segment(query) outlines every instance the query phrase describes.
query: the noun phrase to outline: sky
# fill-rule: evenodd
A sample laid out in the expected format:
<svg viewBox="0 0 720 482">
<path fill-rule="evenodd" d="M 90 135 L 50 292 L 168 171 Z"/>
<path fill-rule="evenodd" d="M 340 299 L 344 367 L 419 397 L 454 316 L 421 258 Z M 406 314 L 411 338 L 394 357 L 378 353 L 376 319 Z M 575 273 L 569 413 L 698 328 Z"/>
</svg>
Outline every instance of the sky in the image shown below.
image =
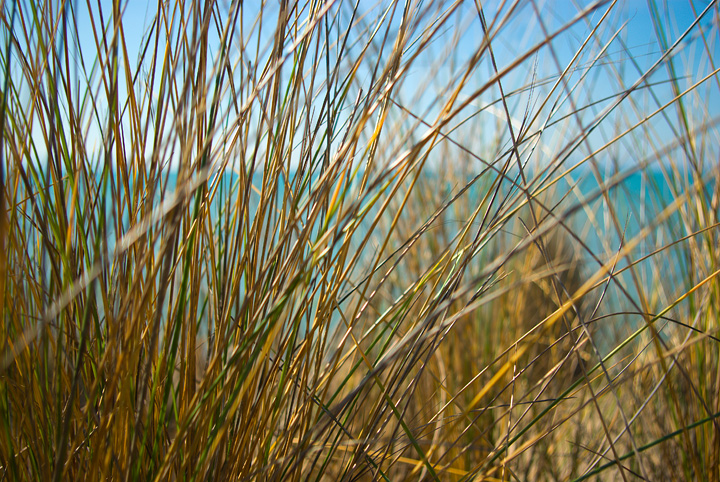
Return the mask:
<svg viewBox="0 0 720 482">
<path fill-rule="evenodd" d="M 613 101 L 607 99 L 630 86 L 663 55 L 664 48 L 673 44 L 710 2 L 619 0 L 566 78 L 568 82 L 557 91 L 558 104 L 541 116 L 538 126 L 557 120 L 580 105 L 599 103 L 576 117 L 589 120 Z M 396 101 L 424 119 L 432 120 L 438 116 L 436 100 L 450 92 L 473 55 L 483 45 L 484 37 L 475 2 L 462 2 L 443 26 L 435 41 L 417 58 L 409 69 L 401 86 L 395 93 Z M 510 97 L 513 127 L 520 128 L 523 115 L 538 107 L 559 73 L 565 68 L 605 11 L 601 7 L 586 18 L 576 23 L 502 79 L 505 93 L 526 89 Z M 519 2 L 508 23 L 496 30 L 492 43 L 497 66 L 500 71 L 545 37 L 545 32 L 555 32 L 591 2 L 538 0 L 534 2 Z M 705 45 L 696 27 L 673 54 L 676 82 L 682 90 L 713 70 L 707 59 L 718 55 L 717 5 L 699 22 L 707 33 Z M 113 3 L 103 0 L 98 2 L 71 1 L 77 24 L 77 36 L 68 36 L 66 40 L 74 44 L 71 62 L 79 62 L 81 52 L 88 72 L 96 49 L 94 28 L 109 24 Z M 121 3 L 125 45 L 131 65 L 135 67 L 143 45 L 157 12 L 157 3 L 129 0 Z M 278 10 L 276 2 L 266 2 L 263 13 L 263 30 L 260 35 L 256 24 L 257 2 L 246 2 L 243 25 L 246 58 L 252 58 L 256 47 L 266 56 Z M 472 119 L 473 124 L 487 126 L 504 119 L 505 113 L 495 101 L 500 97 L 496 87 L 473 101 L 464 119 Z M 654 99 L 641 91 L 635 96 L 645 105 L 638 115 L 642 116 L 673 97 L 668 67 L 661 65 L 646 80 L 663 84 L 653 87 Z M 386 21 L 397 29 L 401 7 L 390 18 L 384 17 L 391 2 L 360 0 L 357 17 L 370 28 Z M 486 54 L 459 97 L 470 96 L 493 75 L 493 68 Z M 481 4 L 491 30 L 515 3 L 497 0 Z M 441 2 L 415 1 L 415 5 L 428 14 L 427 18 L 418 20 L 414 34 L 419 38 Z M 706 104 L 695 106 L 715 116 L 720 88 L 707 89 Z M 357 29 L 349 45 L 351 56 L 358 52 L 370 33 Z M 98 126 L 89 123 L 86 147 L 97 148 L 102 144 Z M 337 1 L 329 12 L 343 22 L 351 16 L 348 4 Z M 80 72 L 77 78 L 79 91 L 89 74 L 90 83 L 99 93 L 100 76 Z M 358 90 L 373 77 L 368 68 L 357 76 Z M 142 94 L 149 79 L 139 75 L 134 90 Z M 481 144 L 496 133 L 488 126 L 477 137 Z M 595 57 L 613 39 L 593 69 L 588 69 Z M 658 122 L 658 139 L 672 134 Z M 220 2 L 219 19 L 227 13 L 228 2 Z M 128 95 L 125 77 L 120 76 L 120 92 Z M 241 47 L 237 42 L 230 55 L 237 61 Z M 652 8 L 662 22 L 659 30 L 653 22 Z M 220 47 L 210 44 L 213 56 L 219 55 Z M 559 92 L 574 89 L 569 97 Z M 554 138 L 546 135 L 545 143 L 552 143 Z M 27 9 L 30 3 L 20 2 L 21 7 Z M 146 71 L 149 60 L 139 70 Z M 414 53 L 411 46 L 405 57 Z M 175 21 L 175 35 L 180 25 Z M 307 9 L 299 15 L 307 17 Z"/>
</svg>

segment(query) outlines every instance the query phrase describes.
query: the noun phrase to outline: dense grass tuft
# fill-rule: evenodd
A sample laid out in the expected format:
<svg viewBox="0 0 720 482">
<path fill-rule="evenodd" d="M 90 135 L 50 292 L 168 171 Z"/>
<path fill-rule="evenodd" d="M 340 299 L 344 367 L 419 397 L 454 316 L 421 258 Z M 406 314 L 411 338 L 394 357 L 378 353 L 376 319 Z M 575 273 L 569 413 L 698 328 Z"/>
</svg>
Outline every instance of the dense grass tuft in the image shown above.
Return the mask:
<svg viewBox="0 0 720 482">
<path fill-rule="evenodd" d="M 720 209 L 718 3 L 574 2 L 337 2 L 157 2 L 2 2 L 0 60 L 2 65 L 0 183 L 0 480 L 35 480 L 713 480 L 720 480 Z"/>
</svg>

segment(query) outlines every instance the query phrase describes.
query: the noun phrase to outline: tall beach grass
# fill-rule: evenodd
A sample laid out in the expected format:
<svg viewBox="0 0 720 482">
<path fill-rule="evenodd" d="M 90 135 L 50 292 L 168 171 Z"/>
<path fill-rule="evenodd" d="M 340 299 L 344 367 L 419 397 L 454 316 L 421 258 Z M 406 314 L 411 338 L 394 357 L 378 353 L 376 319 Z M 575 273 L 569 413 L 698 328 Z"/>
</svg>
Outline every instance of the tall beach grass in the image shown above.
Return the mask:
<svg viewBox="0 0 720 482">
<path fill-rule="evenodd" d="M 0 480 L 720 480 L 720 154 L 717 2 L 468 2 L 419 1 L 193 2 L 5 2 L 1 3 L 0 315 Z"/>
</svg>

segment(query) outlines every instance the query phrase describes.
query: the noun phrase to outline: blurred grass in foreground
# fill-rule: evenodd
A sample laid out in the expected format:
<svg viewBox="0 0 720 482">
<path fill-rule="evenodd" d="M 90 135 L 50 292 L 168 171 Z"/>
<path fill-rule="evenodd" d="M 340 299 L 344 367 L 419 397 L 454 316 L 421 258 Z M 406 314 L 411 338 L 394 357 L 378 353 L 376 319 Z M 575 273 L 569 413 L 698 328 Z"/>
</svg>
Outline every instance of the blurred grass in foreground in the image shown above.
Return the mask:
<svg viewBox="0 0 720 482">
<path fill-rule="evenodd" d="M 718 117 L 718 3 L 685 6 L 687 25 L 654 0 L 632 12 L 616 1 L 585 4 L 394 2 L 375 5 L 338 1 L 243 6 L 242 2 L 159 2 L 139 23 L 135 4 L 3 2 L 0 191 L 0 478 L 7 480 L 585 480 L 718 480 L 720 472 L 719 208 Z M 648 32 L 627 32 L 633 14 L 648 20 Z"/>
</svg>

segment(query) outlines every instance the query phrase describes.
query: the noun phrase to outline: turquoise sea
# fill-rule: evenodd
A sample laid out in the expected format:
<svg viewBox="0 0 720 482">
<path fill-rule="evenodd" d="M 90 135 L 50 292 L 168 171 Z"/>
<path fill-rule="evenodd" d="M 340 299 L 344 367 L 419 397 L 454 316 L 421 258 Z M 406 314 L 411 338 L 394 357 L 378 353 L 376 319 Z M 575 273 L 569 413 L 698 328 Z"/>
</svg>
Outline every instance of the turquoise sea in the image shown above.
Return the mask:
<svg viewBox="0 0 720 482">
<path fill-rule="evenodd" d="M 587 172 L 575 179 L 578 188 L 559 204 L 553 214 L 573 213 L 564 220 L 576 239 L 573 243 L 583 264 L 584 276 L 589 277 L 599 269 L 599 263 L 614 259 L 618 251 L 642 232 L 647 226 L 651 228 L 628 256 L 617 258 L 614 271 L 618 272 L 652 252 L 701 228 L 699 224 L 687 225 L 688 216 L 683 216 L 676 210 L 661 221 L 659 216 L 674 200 L 683 195 L 692 184 L 691 172 L 682 184 L 657 169 L 632 173 L 607 191 L 607 196 L 602 196 L 600 187 L 614 177 L 608 174 L 600 184 L 592 173 Z M 688 257 L 687 242 L 681 242 L 633 266 L 647 298 L 652 298 L 652 292 L 659 284 L 667 292 L 691 289 L 688 285 L 695 278 L 688 275 L 689 270 L 695 269 Z M 206 206 L 210 213 L 210 218 L 219 232 L 227 211 L 243 201 L 246 189 L 239 185 L 239 176 L 235 173 L 216 173 L 208 179 L 206 193 L 213 192 L 212 202 Z M 108 252 L 112 253 L 118 239 L 139 221 L 140 215 L 123 210 L 118 214 L 109 208 L 121 205 L 111 197 L 132 195 L 133 185 L 127 194 L 123 188 L 107 193 Z M 626 270 L 614 279 L 604 296 L 602 311 L 615 312 L 633 309 L 626 295 L 638 300 L 635 281 Z M 164 175 L 162 186 L 163 190 L 158 189 L 152 204 L 155 209 L 161 209 L 163 202 L 172 199 L 177 187 L 177 175 L 171 172 Z M 248 198 L 247 222 L 257 222 L 259 195 L 263 188 L 262 174 L 256 174 L 252 177 L 255 188 L 250 190 Z M 262 221 L 271 227 L 279 221 L 284 185 L 275 189 L 278 197 L 275 211 L 262 213 L 266 218 Z M 455 202 L 466 203 L 478 198 L 486 184 L 478 182 Z M 462 186 L 442 186 L 438 173 L 427 173 L 426 185 L 436 183 L 451 195 L 457 192 Z M 35 239 L 39 235 L 30 219 L 32 213 L 30 208 L 24 221 L 29 239 Z M 710 199 L 716 187 L 712 182 L 703 186 L 706 199 Z M 363 237 L 370 225 L 367 221 L 358 231 L 356 236 Z M 367 256 L 375 254 L 376 245 L 369 244 L 365 249 Z M 607 205 L 612 205 L 620 230 L 615 225 Z M 557 191 L 565 195 L 570 186 L 560 183 Z M 192 195 L 186 201 L 190 213 L 195 201 Z M 28 245 L 30 254 L 39 244 L 34 242 Z M 207 313 L 199 323 L 207 327 Z M 286 183 L 296 183 L 295 172 Z M 278 234 L 270 227 L 267 232 L 272 237 Z M 54 202 L 52 191 L 48 191 L 50 203 Z M 358 280 L 367 273 L 357 273 Z M 207 291 L 207 284 L 204 280 L 202 289 Z M 636 316 L 633 325 L 642 321 Z M 300 216 L 300 223 L 307 219 Z M 457 222 L 457 230 L 463 224 Z M 320 226 L 314 226 L 316 234 Z M 448 234 L 453 235 L 452 226 Z"/>
</svg>

